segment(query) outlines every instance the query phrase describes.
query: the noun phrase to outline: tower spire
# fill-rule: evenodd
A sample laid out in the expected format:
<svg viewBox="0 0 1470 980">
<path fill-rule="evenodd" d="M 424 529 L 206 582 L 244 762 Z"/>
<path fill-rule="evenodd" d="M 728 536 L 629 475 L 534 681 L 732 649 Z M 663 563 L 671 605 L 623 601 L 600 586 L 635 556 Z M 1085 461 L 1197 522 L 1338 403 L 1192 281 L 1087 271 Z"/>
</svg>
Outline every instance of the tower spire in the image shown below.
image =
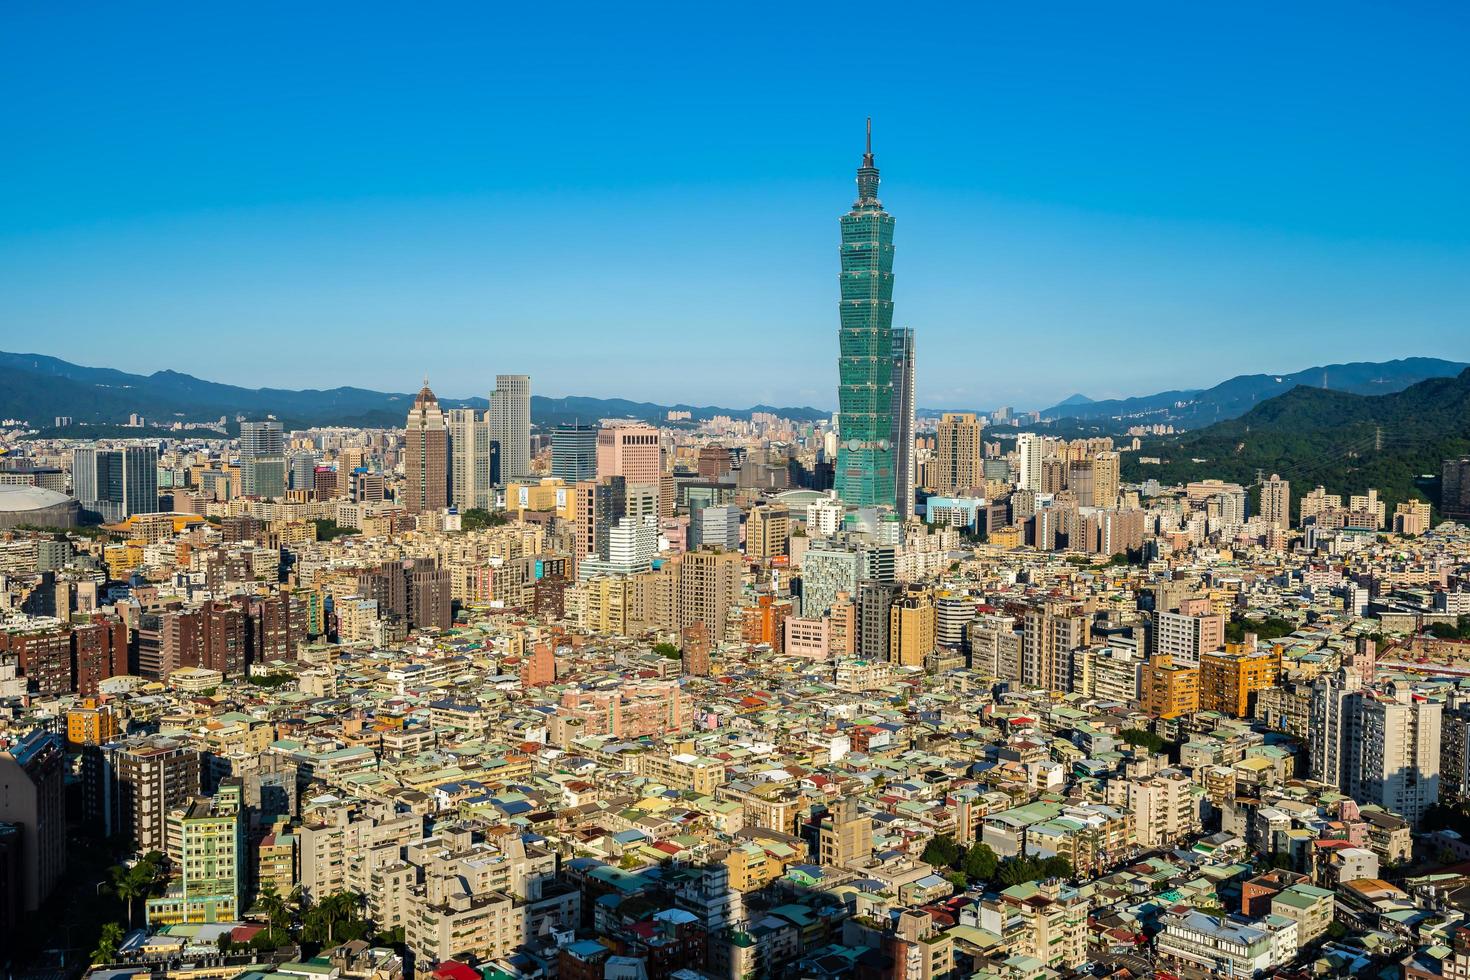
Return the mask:
<svg viewBox="0 0 1470 980">
<path fill-rule="evenodd" d="M 871 117 L 867 117 L 865 149 L 861 167 L 857 170 L 858 200 L 854 207 L 882 207 L 877 197 L 879 181 L 879 172 L 876 167 L 871 147 Z"/>
</svg>

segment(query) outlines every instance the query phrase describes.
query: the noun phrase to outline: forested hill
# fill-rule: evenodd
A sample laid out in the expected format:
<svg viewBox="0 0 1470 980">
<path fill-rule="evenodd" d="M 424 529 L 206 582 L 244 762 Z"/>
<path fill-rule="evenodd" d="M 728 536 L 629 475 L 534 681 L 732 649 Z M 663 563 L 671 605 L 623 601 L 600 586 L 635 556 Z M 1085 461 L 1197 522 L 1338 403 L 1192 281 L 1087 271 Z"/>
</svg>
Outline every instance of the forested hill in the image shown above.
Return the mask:
<svg viewBox="0 0 1470 980">
<path fill-rule="evenodd" d="M 1181 435 L 1146 441 L 1142 452 L 1126 454 L 1126 477 L 1134 481 L 1155 478 L 1168 485 L 1211 476 L 1247 485 L 1255 484 L 1258 472 L 1291 480 L 1294 499 L 1320 484 L 1335 494 L 1361 493 L 1369 488 L 1379 488 L 1391 514 L 1394 504 L 1410 498 L 1429 499 L 1437 506 L 1438 480 L 1444 458 L 1470 453 L 1470 368 L 1454 377 L 1427 379 L 1393 394 L 1366 396 L 1302 386 L 1262 403 L 1238 418 Z M 1140 457 L 1161 457 L 1160 465 L 1141 464 Z"/>
<path fill-rule="evenodd" d="M 1384 362 L 1357 362 L 1317 366 L 1282 375 L 1257 374 L 1236 376 L 1204 390 L 1171 390 L 1148 395 L 1096 401 L 1076 395 L 1042 412 L 1043 417 L 1164 423 L 1192 429 L 1240 417 L 1257 406 L 1300 386 L 1374 396 L 1397 392 L 1425 379 L 1453 377 L 1470 365 L 1431 357 L 1410 357 Z"/>
</svg>

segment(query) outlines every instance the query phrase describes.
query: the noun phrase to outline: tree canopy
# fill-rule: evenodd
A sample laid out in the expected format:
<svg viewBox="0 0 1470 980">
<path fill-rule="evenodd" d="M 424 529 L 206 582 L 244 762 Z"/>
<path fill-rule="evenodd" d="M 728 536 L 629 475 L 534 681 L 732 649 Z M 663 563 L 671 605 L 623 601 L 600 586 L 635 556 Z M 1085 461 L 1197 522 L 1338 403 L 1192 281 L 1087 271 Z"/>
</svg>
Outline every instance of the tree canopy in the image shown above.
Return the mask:
<svg viewBox="0 0 1470 980">
<path fill-rule="evenodd" d="M 466 531 L 471 531 L 500 526 L 509 522 L 509 518 L 505 513 L 500 511 L 492 512 L 484 508 L 469 508 L 461 514 L 461 528 Z"/>
</svg>

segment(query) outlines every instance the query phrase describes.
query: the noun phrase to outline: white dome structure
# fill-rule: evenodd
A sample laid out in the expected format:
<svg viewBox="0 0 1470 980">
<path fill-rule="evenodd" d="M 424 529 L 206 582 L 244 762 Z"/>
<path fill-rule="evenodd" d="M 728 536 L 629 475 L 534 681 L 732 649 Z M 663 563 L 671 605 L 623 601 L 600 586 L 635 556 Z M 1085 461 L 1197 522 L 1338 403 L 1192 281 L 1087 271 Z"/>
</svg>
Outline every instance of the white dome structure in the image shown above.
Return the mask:
<svg viewBox="0 0 1470 980">
<path fill-rule="evenodd" d="M 28 526 L 66 528 L 76 527 L 79 522 L 80 506 L 77 500 L 62 493 L 34 486 L 0 484 L 0 529 Z"/>
</svg>

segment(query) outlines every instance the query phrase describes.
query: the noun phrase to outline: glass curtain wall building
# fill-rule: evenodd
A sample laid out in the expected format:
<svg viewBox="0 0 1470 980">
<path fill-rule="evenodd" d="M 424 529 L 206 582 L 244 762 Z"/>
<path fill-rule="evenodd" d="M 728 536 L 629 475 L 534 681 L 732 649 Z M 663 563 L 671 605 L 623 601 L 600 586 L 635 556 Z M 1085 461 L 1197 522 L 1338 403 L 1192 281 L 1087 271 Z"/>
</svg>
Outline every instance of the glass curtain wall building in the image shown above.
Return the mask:
<svg viewBox="0 0 1470 980">
<path fill-rule="evenodd" d="M 552 430 L 552 446 L 551 475 L 564 481 L 569 485 L 582 481 L 596 479 L 598 432 L 597 426 L 574 423 L 561 423 Z"/>
<path fill-rule="evenodd" d="M 839 441 L 835 480 L 837 494 L 848 506 L 893 506 L 896 498 L 893 437 L 893 340 L 891 331 L 893 312 L 893 217 L 884 211 L 877 196 L 879 176 L 871 149 L 871 123 L 869 119 L 866 153 L 857 172 L 858 198 L 850 212 L 841 218 L 840 326 L 839 337 Z"/>
</svg>

